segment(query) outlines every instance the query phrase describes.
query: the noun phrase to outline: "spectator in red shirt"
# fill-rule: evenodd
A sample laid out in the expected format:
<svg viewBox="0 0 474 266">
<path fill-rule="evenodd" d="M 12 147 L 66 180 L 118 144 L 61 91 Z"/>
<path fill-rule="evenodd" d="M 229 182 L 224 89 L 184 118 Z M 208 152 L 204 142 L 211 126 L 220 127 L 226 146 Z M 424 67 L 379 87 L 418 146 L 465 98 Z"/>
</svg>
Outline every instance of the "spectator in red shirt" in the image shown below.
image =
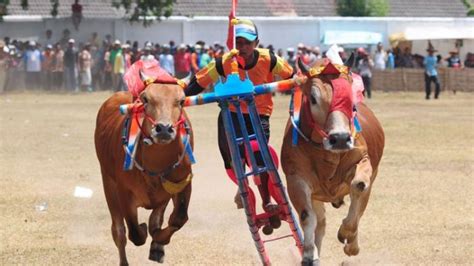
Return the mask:
<svg viewBox="0 0 474 266">
<path fill-rule="evenodd" d="M 191 56 L 189 52 L 187 51 L 186 46 L 185 44 L 180 44 L 175 55 L 174 62 L 175 60 L 175 74 L 177 78 L 181 79 L 186 77 L 190 74 L 191 68 Z"/>
<path fill-rule="evenodd" d="M 52 49 L 53 48 L 51 44 L 48 44 L 42 54 L 43 58 L 42 65 L 42 74 L 43 88 L 49 91 L 52 87 L 52 72 L 53 68 L 54 52 Z"/>
<path fill-rule="evenodd" d="M 83 5 L 79 4 L 79 0 L 75 0 L 74 4 L 71 5 L 72 13 L 72 18 L 73 24 L 76 30 L 79 30 L 79 24 L 81 23 L 82 17 L 82 6 Z"/>
</svg>

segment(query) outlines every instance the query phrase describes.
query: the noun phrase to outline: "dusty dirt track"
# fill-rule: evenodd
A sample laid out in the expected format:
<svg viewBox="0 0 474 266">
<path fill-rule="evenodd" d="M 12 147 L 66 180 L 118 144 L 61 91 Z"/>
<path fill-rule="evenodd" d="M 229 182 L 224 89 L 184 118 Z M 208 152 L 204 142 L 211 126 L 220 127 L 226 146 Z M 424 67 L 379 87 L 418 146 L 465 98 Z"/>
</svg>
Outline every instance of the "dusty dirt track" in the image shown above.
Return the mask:
<svg viewBox="0 0 474 266">
<path fill-rule="evenodd" d="M 421 93 L 376 93 L 368 103 L 382 122 L 386 132 L 386 150 L 367 210 L 360 224 L 360 254 L 356 257 L 346 257 L 336 237 L 337 230 L 347 210 L 347 205 L 338 210 L 327 205 L 328 225 L 322 251 L 322 265 L 414 265 L 452 265 L 457 264 L 472 265 L 474 258 L 474 232 L 473 191 L 474 139 L 473 94 L 456 94 L 444 93 L 438 101 L 425 101 Z M 118 265 L 118 254 L 110 233 L 110 219 L 103 193 L 99 167 L 95 154 L 93 140 L 96 113 L 100 105 L 111 93 L 105 92 L 72 95 L 68 94 L 22 93 L 0 95 L 0 265 L 22 264 L 53 265 Z M 196 134 L 195 153 L 198 162 L 194 169 L 195 176 L 188 223 L 174 237 L 166 250 L 165 265 L 260 265 L 259 259 L 248 230 L 243 211 L 234 209 L 233 198 L 236 188 L 224 174 L 216 140 L 216 120 L 218 109 L 216 105 L 188 108 Z M 279 150 L 286 118 L 289 96 L 276 96 L 276 110 L 271 120 L 272 128 L 271 143 Z M 291 240 L 268 243 L 267 248 L 275 265 L 293 265 L 299 263 Z M 147 260 L 150 238 L 144 246 L 136 247 L 129 241 L 127 247 L 129 262 L 133 265 L 155 264 Z M 92 189 L 94 193 L 91 199 L 73 198 L 74 186 L 84 186 Z M 34 207 L 42 202 L 48 202 L 47 210 L 38 212 Z M 141 210 L 140 221 L 147 221 L 147 211 Z M 275 234 L 285 234 L 288 226 L 283 226 Z"/>
</svg>

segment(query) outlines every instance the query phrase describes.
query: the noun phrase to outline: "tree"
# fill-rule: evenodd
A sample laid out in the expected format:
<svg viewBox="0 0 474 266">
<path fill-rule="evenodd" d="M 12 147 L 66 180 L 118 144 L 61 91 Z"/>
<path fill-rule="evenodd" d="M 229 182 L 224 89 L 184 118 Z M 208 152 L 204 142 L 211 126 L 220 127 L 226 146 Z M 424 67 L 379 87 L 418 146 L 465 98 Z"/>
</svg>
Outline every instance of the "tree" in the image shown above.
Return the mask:
<svg viewBox="0 0 474 266">
<path fill-rule="evenodd" d="M 140 19 L 143 19 L 143 25 L 145 26 L 150 25 L 153 21 L 153 17 L 160 20 L 162 16 L 167 17 L 171 16 L 173 11 L 173 5 L 176 0 L 134 0 L 136 1 L 128 0 L 113 0 L 112 5 L 117 8 L 124 7 L 128 16 L 129 14 L 129 20 L 132 22 L 140 21 Z"/>
<path fill-rule="evenodd" d="M 131 22 L 142 21 L 143 25 L 146 26 L 150 25 L 154 19 L 160 20 L 162 16 L 167 17 L 171 16 L 173 11 L 173 5 L 177 0 L 111 0 L 111 5 L 117 8 L 123 7 L 126 12 L 126 16 Z M 8 14 L 8 9 L 9 0 L 0 0 L 0 22 L 3 16 Z M 55 18 L 58 14 L 59 0 L 50 0 L 52 8 L 51 11 L 51 15 Z M 24 10 L 28 9 L 28 0 L 21 0 L 21 5 Z"/>
<path fill-rule="evenodd" d="M 387 15 L 389 10 L 389 6 L 387 2 L 387 0 L 373 0 L 369 1 L 368 5 L 370 12 L 370 16 L 381 17 L 385 16 Z"/>
<path fill-rule="evenodd" d="M 474 16 L 474 4 L 473 6 L 472 1 L 466 0 L 462 0 L 460 1 L 464 3 L 463 4 L 468 8 L 467 16 Z"/>
<path fill-rule="evenodd" d="M 344 16 L 354 16 L 358 17 L 365 16 L 386 16 L 389 10 L 388 0 L 337 0 L 337 10 L 339 15 Z"/>
</svg>

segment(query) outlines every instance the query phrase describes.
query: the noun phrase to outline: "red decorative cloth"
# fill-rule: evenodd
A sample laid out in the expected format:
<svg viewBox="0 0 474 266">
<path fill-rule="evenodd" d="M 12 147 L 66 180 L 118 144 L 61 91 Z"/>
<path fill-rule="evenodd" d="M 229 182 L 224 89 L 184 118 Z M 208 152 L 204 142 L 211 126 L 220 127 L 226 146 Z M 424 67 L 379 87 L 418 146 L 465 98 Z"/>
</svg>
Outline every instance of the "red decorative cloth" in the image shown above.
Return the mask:
<svg viewBox="0 0 474 266">
<path fill-rule="evenodd" d="M 348 118 L 351 122 L 353 115 L 353 96 L 352 87 L 350 83 L 345 79 L 340 77 L 341 78 L 332 79 L 331 81 L 333 89 L 333 98 L 330 107 L 329 113 L 336 111 L 340 111 L 344 113 Z"/>
<path fill-rule="evenodd" d="M 153 83 L 172 84 L 177 84 L 176 78 L 172 76 L 165 70 L 159 66 L 159 63 L 156 59 L 144 61 L 140 60 L 136 62 L 128 69 L 123 78 L 129 90 L 135 98 L 139 96 L 146 86 L 140 75 L 140 70 L 144 75 L 146 77 L 151 78 Z"/>
</svg>

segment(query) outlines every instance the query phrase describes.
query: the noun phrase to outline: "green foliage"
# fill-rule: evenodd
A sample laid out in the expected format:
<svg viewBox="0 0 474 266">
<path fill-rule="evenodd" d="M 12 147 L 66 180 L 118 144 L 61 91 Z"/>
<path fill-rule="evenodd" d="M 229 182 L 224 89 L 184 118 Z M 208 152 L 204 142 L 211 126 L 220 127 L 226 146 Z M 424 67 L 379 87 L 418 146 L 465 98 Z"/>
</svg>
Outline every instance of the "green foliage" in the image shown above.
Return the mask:
<svg viewBox="0 0 474 266">
<path fill-rule="evenodd" d="M 3 16 L 7 15 L 8 13 L 7 7 L 9 3 L 9 0 L 0 0 L 0 22 L 1 22 L 5 21 L 3 20 Z"/>
<path fill-rule="evenodd" d="M 467 16 L 474 16 L 474 7 L 472 3 L 472 0 L 461 0 L 461 1 L 468 9 Z"/>
<path fill-rule="evenodd" d="M 380 17 L 386 16 L 387 15 L 389 10 L 389 6 L 387 2 L 387 0 L 371 0 L 368 4 L 371 16 Z"/>
<path fill-rule="evenodd" d="M 471 8 L 472 4 L 470 0 L 461 0 L 461 1 L 467 8 Z"/>
<path fill-rule="evenodd" d="M 389 9 L 389 5 L 387 0 L 337 0 L 337 10 L 339 15 L 344 16 L 353 16 L 357 17 L 368 16 L 387 16 Z"/>
<path fill-rule="evenodd" d="M 365 0 L 337 0 L 337 10 L 340 16 L 369 16 L 369 11 L 368 13 L 365 1 L 366 2 Z"/>
<path fill-rule="evenodd" d="M 23 10 L 27 10 L 28 8 L 28 0 L 21 0 L 21 6 Z"/>
<path fill-rule="evenodd" d="M 121 0 L 119 1 L 113 1 L 112 5 L 117 8 L 124 7 L 126 13 L 129 17 L 130 22 L 142 21 L 144 26 L 147 26 L 151 24 L 155 18 L 161 20 L 161 16 L 167 17 L 171 16 L 173 11 L 173 5 L 177 0 L 138 0 L 134 1 L 130 0 Z"/>
</svg>

